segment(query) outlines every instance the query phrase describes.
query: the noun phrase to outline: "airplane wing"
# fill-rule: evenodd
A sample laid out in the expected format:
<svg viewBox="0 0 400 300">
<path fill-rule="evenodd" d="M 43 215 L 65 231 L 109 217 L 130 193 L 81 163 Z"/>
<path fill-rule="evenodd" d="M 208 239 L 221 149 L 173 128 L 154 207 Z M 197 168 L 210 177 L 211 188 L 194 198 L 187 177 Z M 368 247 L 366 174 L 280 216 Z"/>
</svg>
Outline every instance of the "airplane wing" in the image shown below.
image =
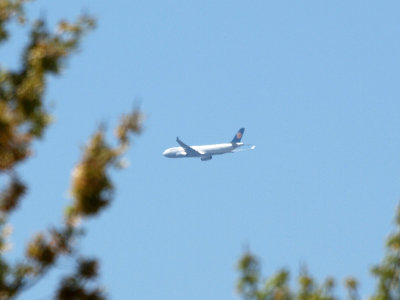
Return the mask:
<svg viewBox="0 0 400 300">
<path fill-rule="evenodd" d="M 202 154 L 202 153 L 197 151 L 184 143 L 179 139 L 179 137 L 178 136 L 176 140 L 179 145 L 184 148 L 185 152 L 190 156 L 201 156 Z"/>
</svg>

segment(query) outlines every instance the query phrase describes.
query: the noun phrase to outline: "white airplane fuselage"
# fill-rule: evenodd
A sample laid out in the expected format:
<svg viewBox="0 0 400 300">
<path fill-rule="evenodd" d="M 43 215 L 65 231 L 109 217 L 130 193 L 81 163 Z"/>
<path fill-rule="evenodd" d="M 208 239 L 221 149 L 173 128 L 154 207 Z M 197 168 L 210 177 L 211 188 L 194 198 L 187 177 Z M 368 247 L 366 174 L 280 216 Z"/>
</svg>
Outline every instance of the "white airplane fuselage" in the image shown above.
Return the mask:
<svg viewBox="0 0 400 300">
<path fill-rule="evenodd" d="M 162 154 L 166 157 L 171 158 L 196 157 L 198 157 L 203 161 L 211 160 L 214 155 L 218 155 L 235 152 L 240 148 L 240 150 L 244 150 L 245 147 L 239 148 L 244 145 L 241 141 L 245 128 L 240 128 L 230 143 L 213 144 L 209 145 L 191 146 L 188 145 L 183 142 L 177 136 L 176 140 L 180 147 L 175 147 L 166 149 Z M 247 150 L 252 150 L 256 147 L 253 145 Z"/>
<path fill-rule="evenodd" d="M 243 145 L 243 143 L 224 143 L 220 144 L 205 145 L 193 146 L 189 146 L 201 154 L 197 154 L 187 153 L 183 147 L 177 147 L 169 148 L 163 152 L 163 155 L 169 158 L 195 157 L 200 157 L 203 159 L 211 158 L 214 155 L 219 155 L 232 152 L 234 150 Z"/>
</svg>

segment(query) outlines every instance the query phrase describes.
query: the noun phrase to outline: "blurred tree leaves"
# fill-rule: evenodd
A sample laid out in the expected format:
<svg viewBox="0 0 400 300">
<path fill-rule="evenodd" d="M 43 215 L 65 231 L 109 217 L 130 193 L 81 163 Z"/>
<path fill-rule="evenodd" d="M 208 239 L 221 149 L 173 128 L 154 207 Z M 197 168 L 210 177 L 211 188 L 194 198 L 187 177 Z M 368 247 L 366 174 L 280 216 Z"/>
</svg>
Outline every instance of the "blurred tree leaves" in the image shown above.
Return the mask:
<svg viewBox="0 0 400 300">
<path fill-rule="evenodd" d="M 372 298 L 373 300 L 388 299 L 400 299 L 400 205 L 397 210 L 395 221 L 396 227 L 395 231 L 391 234 L 389 236 L 386 243 L 386 254 L 384 258 L 381 263 L 373 268 L 372 272 L 377 279 L 378 283 L 377 288 Z"/>
<path fill-rule="evenodd" d="M 4 252 L 9 249 L 7 239 L 11 232 L 7 217 L 17 208 L 28 187 L 17 173 L 17 166 L 28 159 L 32 151 L 32 143 L 43 135 L 51 120 L 44 99 L 44 94 L 47 88 L 47 76 L 52 75 L 59 75 L 66 61 L 79 46 L 83 36 L 95 26 L 95 20 L 89 16 L 83 15 L 73 22 L 61 20 L 55 30 L 50 30 L 43 18 L 28 22 L 25 17 L 24 10 L 29 0 L 0 0 L 0 44 L 5 43 L 10 36 L 9 27 L 10 23 L 15 22 L 27 28 L 29 32 L 28 39 L 22 53 L 22 60 L 17 70 L 7 70 L 0 66 L 0 175 L 8 178 L 8 182 L 0 191 L 0 299 L 10 299 L 14 298 L 37 282 L 54 267 L 60 256 L 69 256 L 76 262 L 76 271 L 64 277 L 54 292 L 56 299 L 107 299 L 103 289 L 97 286 L 96 281 L 99 270 L 99 265 L 96 259 L 82 257 L 74 242 L 82 236 L 82 230 L 78 225 L 82 219 L 97 216 L 113 199 L 113 185 L 108 173 L 110 168 L 121 166 L 121 157 L 128 148 L 132 133 L 140 133 L 143 116 L 139 109 L 123 116 L 116 130 L 117 145 L 113 147 L 106 142 L 104 129 L 100 128 L 91 137 L 73 173 L 71 189 L 73 200 L 70 206 L 65 209 L 65 221 L 56 227 L 48 229 L 36 234 L 27 245 L 25 255 L 20 262 L 9 264 L 4 257 Z"/>
<path fill-rule="evenodd" d="M 335 289 L 336 283 L 333 278 L 327 278 L 323 284 L 318 284 L 316 280 L 310 276 L 306 269 L 302 269 L 298 278 L 298 287 L 295 289 L 290 286 L 290 273 L 286 270 L 281 270 L 269 278 L 265 279 L 261 278 L 261 267 L 257 258 L 251 252 L 245 252 L 241 258 L 237 266 L 239 273 L 239 278 L 237 284 L 237 292 L 243 299 L 250 300 L 335 300 L 340 298 L 335 295 Z M 394 232 L 388 237 L 386 245 L 386 254 L 381 263 L 371 269 L 371 274 L 377 278 L 377 286 L 370 300 L 400 300 L 400 205 L 397 210 L 395 221 L 396 228 Z M 360 299 L 358 291 L 358 281 L 353 277 L 349 277 L 344 280 L 344 285 L 347 291 L 347 299 L 352 300 Z"/>
</svg>

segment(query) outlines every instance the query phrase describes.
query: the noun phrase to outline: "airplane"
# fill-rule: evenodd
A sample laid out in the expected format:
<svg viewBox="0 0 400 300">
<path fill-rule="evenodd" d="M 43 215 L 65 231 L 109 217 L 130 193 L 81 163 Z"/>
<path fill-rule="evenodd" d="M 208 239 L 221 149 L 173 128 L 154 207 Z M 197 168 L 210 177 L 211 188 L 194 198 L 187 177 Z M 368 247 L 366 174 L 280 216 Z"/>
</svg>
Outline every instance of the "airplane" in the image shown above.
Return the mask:
<svg viewBox="0 0 400 300">
<path fill-rule="evenodd" d="M 219 155 L 223 154 L 255 149 L 255 145 L 244 145 L 241 141 L 245 128 L 240 128 L 230 143 L 214 144 L 210 145 L 190 146 L 183 143 L 177 136 L 176 142 L 182 147 L 175 147 L 166 149 L 162 154 L 166 157 L 171 158 L 196 157 L 198 157 L 203 161 L 211 160 L 213 155 Z"/>
</svg>

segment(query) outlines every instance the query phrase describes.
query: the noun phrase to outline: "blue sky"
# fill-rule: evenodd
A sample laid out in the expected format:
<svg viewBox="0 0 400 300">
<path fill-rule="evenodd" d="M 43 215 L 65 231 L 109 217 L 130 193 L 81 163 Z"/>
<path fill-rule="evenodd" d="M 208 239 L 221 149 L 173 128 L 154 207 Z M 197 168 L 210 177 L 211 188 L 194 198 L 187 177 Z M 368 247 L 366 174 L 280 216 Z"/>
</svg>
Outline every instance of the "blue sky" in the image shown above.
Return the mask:
<svg viewBox="0 0 400 300">
<path fill-rule="evenodd" d="M 237 274 L 235 264 L 245 248 L 249 247 L 261 260 L 264 274 L 269 276 L 282 267 L 290 269 L 294 278 L 303 264 L 321 281 L 327 276 L 334 276 L 342 283 L 346 276 L 355 276 L 360 280 L 362 296 L 370 295 L 375 283 L 368 270 L 383 257 L 385 238 L 393 228 L 394 210 L 400 199 L 400 40 L 399 1 L 177 1 L 47 1 L 30 3 L 28 11 L 31 18 L 45 14 L 52 25 L 60 18 L 72 19 L 84 9 L 98 17 L 98 28 L 86 37 L 79 53 L 72 58 L 62 76 L 50 79 L 46 100 L 52 104 L 55 122 L 42 141 L 36 144 L 34 158 L 19 169 L 31 188 L 20 209 L 12 218 L 14 233 L 12 240 L 16 254 L 20 253 L 32 233 L 60 222 L 63 208 L 70 200 L 68 194 L 71 170 L 77 161 L 86 140 L 99 124 L 105 121 L 111 131 L 121 113 L 131 109 L 138 98 L 147 116 L 144 131 L 127 155 L 131 167 L 121 172 L 113 172 L 117 189 L 115 203 L 100 217 L 85 224 L 88 233 L 80 245 L 83 252 L 101 259 L 101 279 L 112 299 L 239 299 L 234 291 Z M 189 144 L 229 142 L 239 127 L 247 127 L 243 141 L 257 145 L 257 150 L 218 157 L 206 163 L 196 159 L 171 160 L 160 155 L 164 149 L 175 145 L 176 135 Z M 20 299 L 50 299 L 57 278 L 69 270 L 69 261 L 61 261 L 55 272 Z M 10 67 L 16 64 L 25 36 L 21 33 L 0 49 L 1 65 Z"/>
</svg>

